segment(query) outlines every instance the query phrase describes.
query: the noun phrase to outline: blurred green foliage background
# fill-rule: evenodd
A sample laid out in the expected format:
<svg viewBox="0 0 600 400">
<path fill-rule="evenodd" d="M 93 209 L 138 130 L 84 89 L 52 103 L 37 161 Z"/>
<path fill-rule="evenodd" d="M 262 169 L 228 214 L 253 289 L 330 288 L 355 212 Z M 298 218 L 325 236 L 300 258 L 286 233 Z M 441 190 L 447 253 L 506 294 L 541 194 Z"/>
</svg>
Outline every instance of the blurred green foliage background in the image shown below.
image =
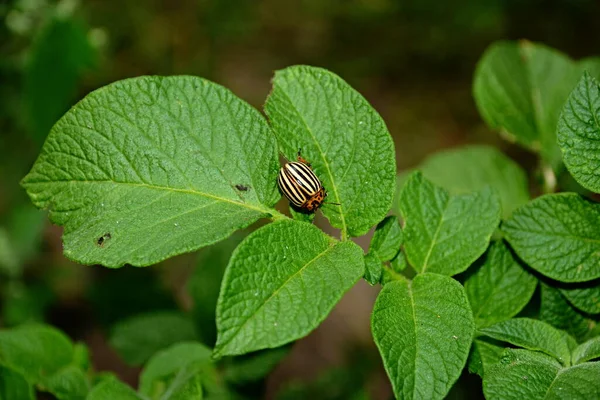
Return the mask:
<svg viewBox="0 0 600 400">
<path fill-rule="evenodd" d="M 31 321 L 48 321 L 89 346 L 96 369 L 113 371 L 134 385 L 139 369 L 126 354 L 140 358 L 130 337 L 119 337 L 142 317 L 161 311 L 183 319 L 182 337 L 193 336 L 210 346 L 215 342 L 214 312 L 219 283 L 231 251 L 246 233 L 198 253 L 178 257 L 151 268 L 111 270 L 73 265 L 61 255 L 60 229 L 49 225 L 44 214 L 32 207 L 18 183 L 31 166 L 51 126 L 73 104 L 94 89 L 120 79 L 142 75 L 190 74 L 205 77 L 225 86 L 260 110 L 267 96 L 273 71 L 295 64 L 309 64 L 333 70 L 363 94 L 383 116 L 396 143 L 398 171 L 414 166 L 433 151 L 466 143 L 489 143 L 500 147 L 526 166 L 532 167 L 533 157 L 501 140 L 483 126 L 471 96 L 471 80 L 476 63 L 486 47 L 495 40 L 525 38 L 552 46 L 576 58 L 598 53 L 600 4 L 597 0 L 341 0 L 146 0 L 142 1 L 78 0 L 17 0 L 0 2 L 0 273 L 0 327 L 8 327 Z M 352 291 L 320 329 L 295 345 L 293 350 L 225 362 L 224 376 L 238 392 L 250 397 L 309 398 L 386 398 L 391 394 L 367 325 L 376 289 L 361 285 Z M 480 392 L 479 383 L 466 376 L 450 395 L 458 398 Z M 249 368 L 263 372 L 251 377 L 239 372 Z M 268 374 L 283 357 L 285 362 Z"/>
</svg>

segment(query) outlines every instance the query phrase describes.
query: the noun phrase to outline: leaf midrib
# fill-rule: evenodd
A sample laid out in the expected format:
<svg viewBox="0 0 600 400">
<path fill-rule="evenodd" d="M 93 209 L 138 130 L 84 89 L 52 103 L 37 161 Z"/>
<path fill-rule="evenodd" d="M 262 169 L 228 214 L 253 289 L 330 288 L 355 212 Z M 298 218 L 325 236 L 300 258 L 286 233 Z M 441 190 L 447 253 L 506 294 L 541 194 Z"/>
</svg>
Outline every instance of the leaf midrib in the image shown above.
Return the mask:
<svg viewBox="0 0 600 400">
<path fill-rule="evenodd" d="M 296 105 L 291 98 L 284 89 L 284 88 L 280 86 L 283 94 L 288 100 L 295 112 L 306 128 L 314 142 L 320 155 L 327 172 L 330 181 L 332 185 L 332 190 L 334 193 L 336 198 L 336 202 L 340 204 L 338 207 L 340 208 L 340 219 L 342 226 L 342 238 L 345 238 L 347 231 L 347 225 L 345 221 L 344 213 L 342 208 L 339 194 L 338 189 L 332 174 L 330 166 L 321 147 L 308 123 L 300 112 Z"/>
<path fill-rule="evenodd" d="M 236 205 L 236 206 L 245 208 L 265 214 L 270 214 L 274 220 L 277 220 L 287 218 L 282 214 L 275 210 L 267 207 L 261 207 L 250 205 L 252 204 L 238 202 L 233 200 L 207 193 L 192 189 L 174 188 L 158 185 L 142 183 L 121 182 L 110 180 L 53 180 L 46 182 L 27 182 L 26 185 L 51 184 L 59 182 L 64 183 L 89 183 L 91 184 L 106 183 L 117 185 L 121 185 L 146 188 L 150 189 L 163 190 L 175 193 L 182 193 L 200 196 L 222 202 Z"/>
<path fill-rule="evenodd" d="M 215 349 L 215 353 L 220 353 L 236 336 L 239 332 L 243 330 L 248 323 L 257 316 L 260 311 L 277 295 L 278 295 L 285 286 L 293 279 L 301 275 L 305 271 L 307 267 L 323 256 L 328 252 L 333 250 L 339 243 L 329 244 L 325 250 L 318 254 L 310 260 L 299 269 L 288 277 L 267 299 L 263 302 L 259 306 L 244 322 L 239 328 L 235 330 L 228 340 L 220 344 L 218 347 L 221 351 L 217 351 L 217 348 Z"/>
</svg>

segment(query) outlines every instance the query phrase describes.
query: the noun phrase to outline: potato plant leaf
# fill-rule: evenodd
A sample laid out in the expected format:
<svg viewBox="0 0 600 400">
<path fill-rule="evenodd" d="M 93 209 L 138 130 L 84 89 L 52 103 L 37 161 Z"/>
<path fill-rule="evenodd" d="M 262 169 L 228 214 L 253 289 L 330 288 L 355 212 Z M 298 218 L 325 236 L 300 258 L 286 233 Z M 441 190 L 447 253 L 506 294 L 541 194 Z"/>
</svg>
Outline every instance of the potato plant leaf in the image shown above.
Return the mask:
<svg viewBox="0 0 600 400">
<path fill-rule="evenodd" d="M 465 289 L 471 305 L 476 323 L 478 327 L 484 327 L 511 318 L 524 308 L 532 297 L 537 285 L 537 279 L 523 268 L 513 257 L 510 251 L 503 242 L 497 242 L 489 248 L 485 261 L 465 282 Z"/>
<path fill-rule="evenodd" d="M 550 164 L 555 164 L 559 159 L 559 152 L 556 140 L 556 130 L 559 113 L 570 92 L 575 86 L 580 75 L 580 70 L 577 64 L 564 54 L 543 45 L 524 41 L 518 42 L 498 42 L 490 46 L 483 55 L 476 69 L 473 87 L 474 98 L 480 113 L 490 128 L 498 131 L 505 137 L 541 154 Z"/>
<path fill-rule="evenodd" d="M 345 292 L 363 276 L 365 270 L 362 249 L 350 241 L 338 242 L 311 224 L 290 220 L 286 220 L 267 225 L 249 235 L 235 250 L 225 273 L 217 306 L 217 325 L 218 337 L 214 352 L 215 357 L 241 354 L 261 349 L 277 347 L 306 335 L 322 321 Z"/>
<path fill-rule="evenodd" d="M 265 109 L 277 136 L 280 149 L 289 160 L 295 159 L 298 149 L 302 149 L 302 156 L 309 161 L 328 192 L 327 201 L 342 205 L 326 204 L 321 209 L 333 226 L 342 230 L 342 235 L 359 236 L 364 234 L 384 217 L 390 209 L 394 193 L 396 168 L 393 142 L 383 120 L 362 95 L 357 92 L 338 76 L 324 69 L 306 66 L 295 66 L 276 72 L 273 82 L 273 89 L 266 102 Z"/>
<path fill-rule="evenodd" d="M 403 234 L 397 216 L 388 216 L 377 225 L 369 247 L 370 251 L 376 251 L 377 254 L 381 261 L 391 261 L 398 253 L 403 240 Z"/>
<path fill-rule="evenodd" d="M 396 397 L 400 399 L 443 399 L 458 378 L 467 360 L 474 331 L 474 321 L 464 289 L 458 282 L 449 277 L 432 273 L 418 274 L 412 282 L 402 279 L 393 281 L 385 285 L 377 298 L 372 315 L 371 326 L 374 339 L 382 358 Z"/>
<path fill-rule="evenodd" d="M 485 252 L 492 234 L 500 222 L 500 202 L 495 192 L 489 187 L 480 191 L 463 195 L 450 196 L 444 189 L 435 186 L 423 177 L 421 173 L 416 172 L 408 179 L 403 188 L 400 199 L 400 209 L 405 225 L 403 229 L 404 235 L 404 247 L 408 261 L 419 273 L 430 272 L 453 275 L 463 271 Z"/>
<path fill-rule="evenodd" d="M 497 340 L 510 343 L 517 346 L 532 350 L 543 352 L 554 357 L 565 366 L 570 365 L 571 359 L 571 352 L 576 346 L 575 340 L 565 332 L 561 331 L 542 321 L 526 318 L 515 318 L 510 320 L 504 321 L 479 330 L 480 333 Z"/>
<path fill-rule="evenodd" d="M 32 170 L 22 182 L 36 207 L 48 209 L 52 222 L 64 226 L 64 252 L 67 257 L 84 264 L 102 264 L 109 267 L 118 267 L 127 263 L 139 266 L 150 265 L 174 255 L 194 250 L 224 239 L 236 230 L 247 226 L 257 220 L 278 213 L 270 207 L 280 198 L 275 184 L 278 165 L 276 141 L 263 117 L 254 109 L 221 86 L 197 77 L 177 76 L 173 77 L 140 77 L 116 82 L 91 93 L 64 115 L 53 127 Z M 243 192 L 236 189 L 237 184 L 250 188 Z"/>
<path fill-rule="evenodd" d="M 579 83 L 572 92 L 563 108 L 558 124 L 558 142 L 563 154 L 563 160 L 572 176 L 584 187 L 596 193 L 600 192 L 600 87 L 598 81 L 592 77 L 589 73 L 585 72 Z"/>
<path fill-rule="evenodd" d="M 600 362 L 589 362 L 566 368 L 562 368 L 556 361 L 543 354 L 525 350 L 518 350 L 508 349 L 500 363 L 491 368 L 489 372 L 484 376 L 483 383 L 484 392 L 486 399 L 491 400 L 549 399 L 555 400 L 562 399 L 585 400 L 600 397 Z"/>
<path fill-rule="evenodd" d="M 526 203 L 530 199 L 527 178 L 524 170 L 514 161 L 492 146 L 470 145 L 458 148 L 441 151 L 429 157 L 418 166 L 424 177 L 436 185 L 448 190 L 451 195 L 462 194 L 484 189 L 488 185 L 496 189 L 501 201 L 504 218 L 508 218 L 514 209 Z"/>
<path fill-rule="evenodd" d="M 529 266 L 548 277 L 565 282 L 580 282 L 592 280 L 600 277 L 600 204 L 591 202 L 574 193 L 562 193 L 542 196 L 519 208 L 502 226 L 506 238 L 516 252 Z"/>
</svg>

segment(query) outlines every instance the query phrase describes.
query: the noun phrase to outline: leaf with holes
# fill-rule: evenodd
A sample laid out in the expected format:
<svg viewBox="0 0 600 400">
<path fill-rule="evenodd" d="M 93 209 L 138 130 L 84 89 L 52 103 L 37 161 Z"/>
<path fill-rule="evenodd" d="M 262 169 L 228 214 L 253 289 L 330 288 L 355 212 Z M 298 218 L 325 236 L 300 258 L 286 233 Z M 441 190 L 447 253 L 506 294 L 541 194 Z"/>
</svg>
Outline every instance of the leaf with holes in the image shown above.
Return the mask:
<svg viewBox="0 0 600 400">
<path fill-rule="evenodd" d="M 473 86 L 474 97 L 479 111 L 483 118 L 491 128 L 500 131 L 503 136 L 541 154 L 548 161 L 553 164 L 561 158 L 556 141 L 556 130 L 558 117 L 565 101 L 577 82 L 580 72 L 578 65 L 567 56 L 555 50 L 542 45 L 525 41 L 518 42 L 497 42 L 488 48 L 479 62 L 475 74 Z"/>
<path fill-rule="evenodd" d="M 579 184 L 596 193 L 600 192 L 600 87 L 597 80 L 592 77 L 589 73 L 585 72 L 579 83 L 569 97 L 562 111 L 558 125 L 558 142 L 563 154 L 563 159 L 569 171 Z"/>
<path fill-rule="evenodd" d="M 474 331 L 474 321 L 464 289 L 457 281 L 442 275 L 428 273 L 417 275 L 412 282 L 402 279 L 387 283 L 383 288 L 376 301 L 372 315 L 371 326 L 374 339 L 383 359 L 384 366 L 390 378 L 396 398 L 443 399 L 459 376 L 467 360 Z"/>
<path fill-rule="evenodd" d="M 478 328 L 511 318 L 524 308 L 532 297 L 537 285 L 537 279 L 523 268 L 513 257 L 510 251 L 502 241 L 492 245 L 489 250 L 484 264 L 479 267 L 465 282 L 465 289 L 471 305 Z"/>
<path fill-rule="evenodd" d="M 450 194 L 462 194 L 483 189 L 488 185 L 496 189 L 501 201 L 504 219 L 509 217 L 513 210 L 527 202 L 529 197 L 527 177 L 523 169 L 515 162 L 494 147 L 478 145 L 473 145 L 441 151 L 429 157 L 417 167 L 425 177 L 433 183 L 448 190 Z"/>
<path fill-rule="evenodd" d="M 143 77 L 119 81 L 91 93 L 62 117 L 53 128 L 35 164 L 22 183 L 35 205 L 48 210 L 51 221 L 64 227 L 64 254 L 70 258 L 84 264 L 101 264 L 111 267 L 119 267 L 126 263 L 141 266 L 150 265 L 174 255 L 194 250 L 225 238 L 235 231 L 276 212 L 270 208 L 279 198 L 276 186 L 278 163 L 276 142 L 263 116 L 223 87 L 197 77 L 173 77 Z M 247 191 L 236 190 L 236 184 L 248 187 Z"/>
<path fill-rule="evenodd" d="M 294 158 L 299 148 L 303 149 L 302 156 L 310 162 L 315 172 L 320 178 L 329 195 L 326 201 L 341 205 L 325 204 L 322 210 L 333 226 L 342 230 L 342 235 L 360 236 L 364 234 L 375 224 L 385 217 L 391 206 L 395 185 L 396 168 L 393 142 L 383 121 L 379 115 L 362 96 L 336 75 L 323 69 L 305 66 L 295 66 L 276 72 L 273 82 L 273 89 L 267 100 L 265 110 L 273 126 L 281 151 L 290 159 Z"/>
<path fill-rule="evenodd" d="M 434 185 L 417 172 L 410 177 L 404 186 L 400 198 L 400 210 L 405 223 L 404 232 L 404 246 L 407 258 L 412 266 L 419 272 L 434 272 L 449 275 L 453 275 L 463 271 L 481 255 L 486 249 L 492 234 L 499 224 L 501 208 L 498 197 L 491 188 L 464 195 L 451 196 L 444 190 Z"/>
<path fill-rule="evenodd" d="M 214 352 L 216 357 L 241 354 L 260 349 L 277 347 L 306 335 L 322 321 L 345 292 L 353 286 L 363 275 L 365 270 L 362 249 L 351 241 L 337 242 L 314 226 L 304 222 L 288 220 L 267 225 L 248 236 L 235 250 L 225 273 L 217 306 L 217 323 L 218 337 Z"/>
<path fill-rule="evenodd" d="M 574 193 L 563 193 L 542 196 L 523 206 L 514 212 L 511 218 L 502 225 L 502 230 L 513 249 L 529 266 L 548 277 L 565 282 L 580 282 L 592 280 L 600 277 L 600 204 L 593 203 Z"/>
</svg>

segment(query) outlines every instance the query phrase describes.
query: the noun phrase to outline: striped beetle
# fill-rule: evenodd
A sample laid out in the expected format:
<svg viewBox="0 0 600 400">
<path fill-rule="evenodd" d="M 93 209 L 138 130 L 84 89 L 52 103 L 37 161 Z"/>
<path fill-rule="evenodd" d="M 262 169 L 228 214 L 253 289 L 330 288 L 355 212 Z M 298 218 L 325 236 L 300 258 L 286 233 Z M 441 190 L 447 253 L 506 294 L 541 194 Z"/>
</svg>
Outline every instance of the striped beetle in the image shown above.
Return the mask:
<svg viewBox="0 0 600 400">
<path fill-rule="evenodd" d="M 303 211 L 310 213 L 315 211 L 322 205 L 327 193 L 320 180 L 314 173 L 309 163 L 300 156 L 301 152 L 299 149 L 296 163 L 287 161 L 281 169 L 280 169 L 277 182 L 280 190 L 292 205 Z"/>
</svg>

